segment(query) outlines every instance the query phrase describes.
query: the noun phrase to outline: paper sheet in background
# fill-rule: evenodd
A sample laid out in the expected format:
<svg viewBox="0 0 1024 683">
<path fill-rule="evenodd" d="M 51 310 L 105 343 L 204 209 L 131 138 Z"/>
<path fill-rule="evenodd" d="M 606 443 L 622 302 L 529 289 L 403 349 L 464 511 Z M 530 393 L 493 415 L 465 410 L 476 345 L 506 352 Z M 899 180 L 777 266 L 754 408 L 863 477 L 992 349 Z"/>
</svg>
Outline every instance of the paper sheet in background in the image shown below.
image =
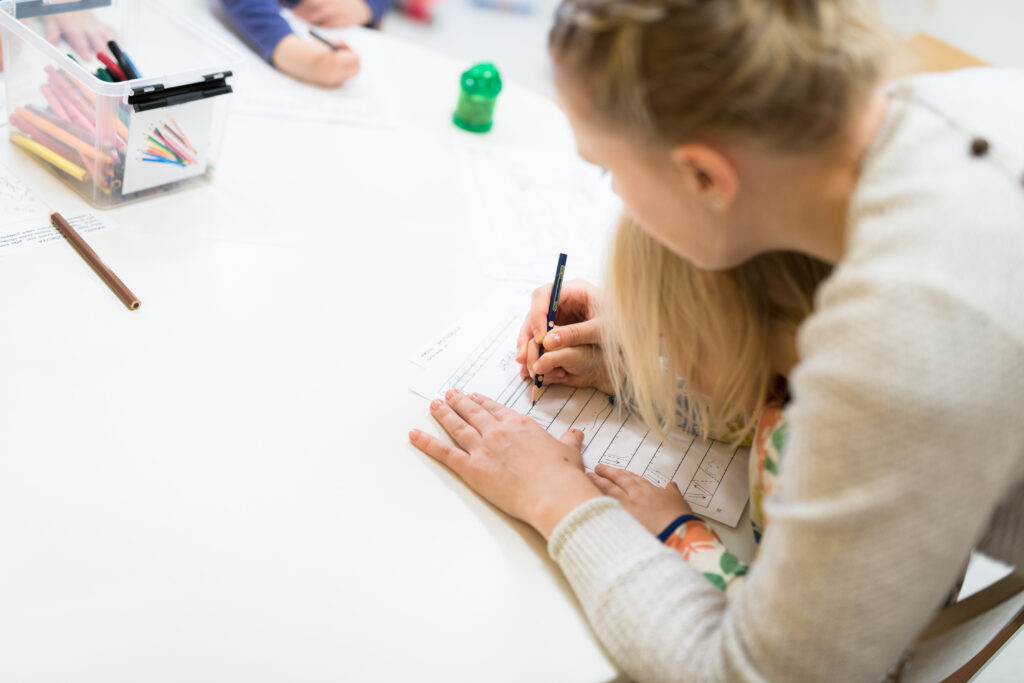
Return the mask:
<svg viewBox="0 0 1024 683">
<path fill-rule="evenodd" d="M 616 409 L 606 395 L 593 389 L 578 389 L 557 385 L 545 387 L 536 405 L 531 402 L 532 384 L 519 376 L 519 367 L 515 360 L 515 341 L 529 300 L 523 298 L 523 287 L 508 287 L 501 289 L 457 323 L 453 324 L 412 357 L 423 368 L 410 388 L 426 398 L 435 399 L 451 387 L 485 394 L 521 413 L 526 414 L 557 437 L 572 427 L 584 432 L 583 464 L 590 471 L 599 463 L 631 471 L 662 487 L 674 480 L 696 513 L 735 527 L 748 500 L 747 465 L 748 449 L 716 441 L 705 441 L 680 431 L 665 439 L 645 428 L 639 420 Z"/>
<path fill-rule="evenodd" d="M 366 29 L 340 29 L 318 28 L 317 32 L 330 39 L 345 40 L 360 57 L 360 73 L 339 87 L 329 89 L 299 82 L 279 72 L 229 29 L 220 7 L 211 6 L 212 14 L 201 19 L 203 26 L 244 55 L 244 64 L 230 80 L 234 90 L 232 112 L 295 119 L 345 123 L 364 126 L 387 127 L 395 125 L 396 121 L 379 60 L 376 56 L 374 36 Z M 285 10 L 281 12 L 298 36 L 312 40 L 308 35 L 310 25 Z"/>
<path fill-rule="evenodd" d="M 485 272 L 489 277 L 538 283 L 550 281 L 552 264 L 560 251 L 568 254 L 574 277 L 582 277 L 596 283 L 602 279 L 602 257 L 622 205 L 611 189 L 610 180 L 602 176 L 598 168 L 584 162 L 574 155 L 480 143 L 461 143 L 456 150 L 471 225 L 475 226 L 477 249 Z M 550 264 L 542 255 L 550 255 Z"/>
<path fill-rule="evenodd" d="M 65 240 L 49 221 L 49 210 L 45 203 L 19 178 L 5 166 L 0 165 L 0 255 L 6 255 L 25 248 Z M 65 216 L 69 222 L 79 233 L 84 235 L 113 227 L 111 223 L 100 218 L 94 214 L 87 213 L 74 216 Z"/>
</svg>

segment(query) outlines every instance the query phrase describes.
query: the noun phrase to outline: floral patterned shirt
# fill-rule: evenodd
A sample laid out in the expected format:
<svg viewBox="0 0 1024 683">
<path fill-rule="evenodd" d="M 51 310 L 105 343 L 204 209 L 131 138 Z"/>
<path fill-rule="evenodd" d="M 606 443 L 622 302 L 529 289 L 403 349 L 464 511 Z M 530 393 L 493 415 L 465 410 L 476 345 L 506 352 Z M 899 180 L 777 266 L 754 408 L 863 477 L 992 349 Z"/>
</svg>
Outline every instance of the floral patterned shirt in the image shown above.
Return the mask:
<svg viewBox="0 0 1024 683">
<path fill-rule="evenodd" d="M 750 518 L 754 540 L 759 546 L 764 532 L 769 522 L 764 513 L 764 499 L 778 491 L 779 469 L 786 439 L 786 426 L 782 406 L 773 404 L 765 408 L 756 428 L 749 462 Z M 749 568 L 729 552 L 712 528 L 700 519 L 693 518 L 677 526 L 664 539 L 664 544 L 677 550 L 688 563 L 702 573 L 712 584 L 726 591 L 740 582 Z"/>
</svg>

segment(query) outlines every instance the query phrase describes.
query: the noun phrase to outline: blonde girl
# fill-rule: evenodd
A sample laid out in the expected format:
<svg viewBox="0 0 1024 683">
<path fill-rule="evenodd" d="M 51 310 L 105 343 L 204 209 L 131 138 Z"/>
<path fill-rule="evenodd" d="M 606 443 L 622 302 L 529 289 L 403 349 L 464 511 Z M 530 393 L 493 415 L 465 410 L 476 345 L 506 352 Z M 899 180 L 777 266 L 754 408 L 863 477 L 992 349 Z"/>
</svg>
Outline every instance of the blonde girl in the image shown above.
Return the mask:
<svg viewBox="0 0 1024 683">
<path fill-rule="evenodd" d="M 709 433 L 724 425 L 786 422 L 786 436 L 775 485 L 762 502 L 767 521 L 758 562 L 727 591 L 655 535 L 688 510 L 677 490 L 659 490 L 599 469 L 596 479 L 582 472 L 578 433 L 556 440 L 531 421 L 483 397 L 451 393 L 430 408 L 455 445 L 414 430 L 410 440 L 508 513 L 536 527 L 573 587 L 599 637 L 623 669 L 636 680 L 882 680 L 939 608 L 972 548 L 1024 568 L 1024 271 L 1024 74 L 989 68 L 912 78 L 882 87 L 888 43 L 872 12 L 854 0 L 564 0 L 549 39 L 557 86 L 582 156 L 610 171 L 627 213 L 616 235 L 607 291 L 578 286 L 565 293 L 579 317 L 543 340 L 548 352 L 538 360 L 532 347 L 544 333 L 528 322 L 519 350 L 527 372 L 618 391 L 652 429 L 669 429 L 679 413 Z"/>
</svg>

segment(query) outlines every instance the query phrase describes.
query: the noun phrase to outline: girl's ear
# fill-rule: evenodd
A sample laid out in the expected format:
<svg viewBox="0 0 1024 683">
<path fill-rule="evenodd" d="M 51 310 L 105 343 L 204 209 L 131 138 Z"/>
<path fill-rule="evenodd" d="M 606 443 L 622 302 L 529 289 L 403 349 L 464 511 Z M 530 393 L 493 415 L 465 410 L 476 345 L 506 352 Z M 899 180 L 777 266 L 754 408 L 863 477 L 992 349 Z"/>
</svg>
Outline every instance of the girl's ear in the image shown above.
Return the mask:
<svg viewBox="0 0 1024 683">
<path fill-rule="evenodd" d="M 735 201 L 739 188 L 738 174 L 730 161 L 721 153 L 707 144 L 689 143 L 680 145 L 673 149 L 671 155 L 672 162 L 681 174 L 683 186 L 692 196 L 714 213 L 722 213 L 728 210 Z"/>
</svg>

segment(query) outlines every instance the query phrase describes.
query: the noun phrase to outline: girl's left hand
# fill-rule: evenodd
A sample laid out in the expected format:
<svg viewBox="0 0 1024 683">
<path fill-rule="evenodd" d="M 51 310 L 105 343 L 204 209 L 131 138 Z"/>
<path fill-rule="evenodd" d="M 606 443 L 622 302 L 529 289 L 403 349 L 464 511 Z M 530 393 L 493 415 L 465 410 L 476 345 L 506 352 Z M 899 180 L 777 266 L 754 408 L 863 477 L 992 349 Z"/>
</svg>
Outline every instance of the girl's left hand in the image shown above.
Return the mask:
<svg viewBox="0 0 1024 683">
<path fill-rule="evenodd" d="M 692 513 L 692 509 L 683 497 L 678 485 L 671 481 L 665 488 L 658 487 L 642 477 L 631 472 L 599 464 L 595 469 L 595 473 L 588 473 L 588 476 L 601 492 L 618 499 L 625 509 L 654 535 L 658 535 L 671 523 L 680 516 Z"/>
<path fill-rule="evenodd" d="M 569 430 L 560 440 L 553 437 L 532 419 L 478 394 L 465 395 L 457 390 L 449 390 L 444 401 L 437 399 L 431 403 L 430 412 L 458 445 L 454 446 L 418 430 L 409 431 L 409 439 L 418 449 L 450 468 L 478 493 L 510 515 L 531 525 L 547 539 L 560 520 L 585 500 L 600 496 L 600 492 L 584 473 L 580 451 L 583 434 L 577 430 Z"/>
</svg>

